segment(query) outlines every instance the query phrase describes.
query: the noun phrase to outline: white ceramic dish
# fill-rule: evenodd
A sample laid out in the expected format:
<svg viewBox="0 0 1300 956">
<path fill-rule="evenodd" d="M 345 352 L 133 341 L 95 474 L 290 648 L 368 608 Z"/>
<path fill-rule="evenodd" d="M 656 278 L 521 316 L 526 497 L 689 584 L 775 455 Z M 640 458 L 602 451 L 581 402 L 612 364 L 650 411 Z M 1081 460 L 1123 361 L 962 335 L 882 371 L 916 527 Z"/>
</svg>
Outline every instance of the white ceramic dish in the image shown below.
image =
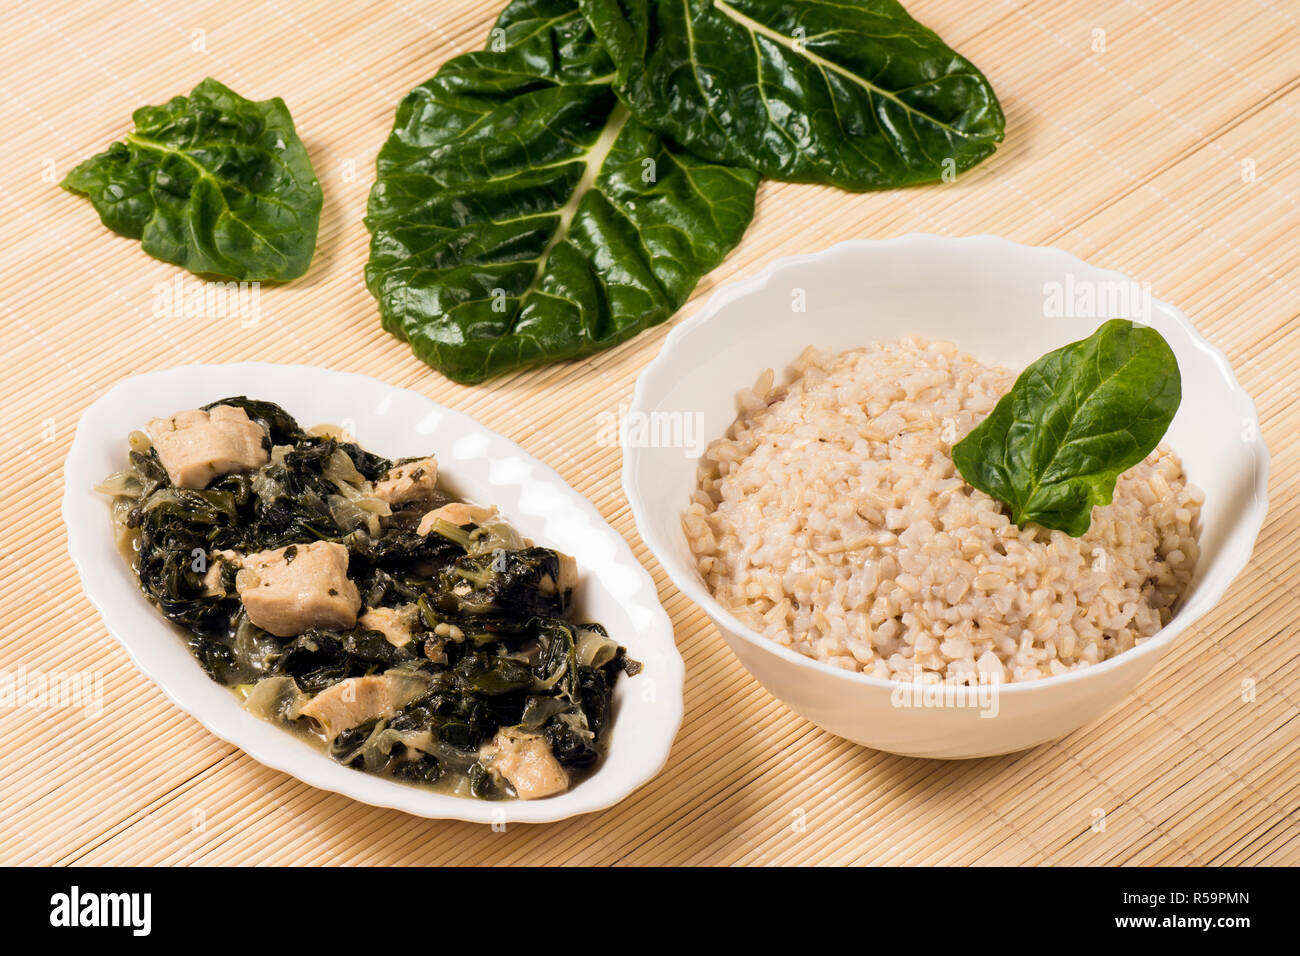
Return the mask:
<svg viewBox="0 0 1300 956">
<path fill-rule="evenodd" d="M 871 747 L 900 754 L 944 758 L 977 757 L 1012 752 L 1063 736 L 1098 717 L 1124 697 L 1192 624 L 1212 607 L 1247 562 L 1265 514 L 1268 453 L 1260 437 L 1256 410 L 1220 351 L 1206 342 L 1180 310 L 1149 298 L 1149 321 L 1168 341 L 1179 359 L 1184 399 L 1166 438 L 1182 458 L 1191 481 L 1204 489 L 1202 554 L 1194 582 L 1172 621 L 1153 640 L 1099 665 L 1036 682 L 1003 685 L 993 707 L 907 706 L 895 683 L 830 667 L 764 639 L 713 600 L 696 571 L 679 520 L 696 482 L 696 461 L 674 447 L 624 447 L 623 483 L 640 533 L 678 588 L 706 611 L 743 664 L 767 689 L 801 715 L 836 734 Z M 656 413 L 699 415 L 701 443 L 721 436 L 737 414 L 733 396 L 771 366 L 780 374 L 808 344 L 840 350 L 913 334 L 952 341 L 979 359 L 1019 370 L 1045 352 L 1090 334 L 1114 312 L 1048 318 L 1058 292 L 1074 304 L 1067 312 L 1086 312 L 1083 294 L 1133 288 L 1125 276 L 1091 266 L 1061 250 L 1023 246 L 995 237 L 954 238 L 912 234 L 886 241 L 850 241 L 815 254 L 779 260 L 754 277 L 720 289 L 697 314 L 671 331 L 658 358 L 641 373 L 629 414 L 644 424 Z"/>
<path fill-rule="evenodd" d="M 593 506 L 553 471 L 504 437 L 420 395 L 367 377 L 311 367 L 247 363 L 182 367 L 131 377 L 112 388 L 84 412 L 66 462 L 63 510 L 70 552 L 90 599 L 138 668 L 161 687 L 170 699 L 214 733 L 261 762 L 310 784 L 371 804 L 424 816 L 490 823 L 551 821 L 608 807 L 653 777 L 665 762 L 682 716 L 683 664 L 653 582 L 620 535 L 607 525 Z M 581 572 L 580 605 L 583 614 L 604 624 L 645 668 L 638 676 L 619 680 L 607 753 L 595 771 L 564 794 L 536 801 L 482 801 L 441 794 L 344 767 L 281 728 L 245 712 L 230 691 L 207 678 L 177 634 L 140 592 L 133 574 L 114 547 L 106 498 L 92 490 L 106 475 L 124 466 L 127 433 L 155 416 L 240 394 L 280 403 L 305 426 L 328 423 L 349 428 L 362 446 L 392 458 L 434 452 L 440 464 L 440 484 L 473 501 L 495 504 L 524 535 L 576 557 Z"/>
</svg>

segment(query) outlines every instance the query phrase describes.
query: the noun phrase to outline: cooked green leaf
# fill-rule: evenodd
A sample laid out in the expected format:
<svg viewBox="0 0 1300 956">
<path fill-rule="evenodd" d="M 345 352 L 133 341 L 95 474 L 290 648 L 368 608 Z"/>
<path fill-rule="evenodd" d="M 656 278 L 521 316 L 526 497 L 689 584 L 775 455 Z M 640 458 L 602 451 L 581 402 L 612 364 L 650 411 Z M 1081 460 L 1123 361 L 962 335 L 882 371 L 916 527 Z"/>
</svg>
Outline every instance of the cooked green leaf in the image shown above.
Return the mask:
<svg viewBox="0 0 1300 956">
<path fill-rule="evenodd" d="M 436 487 L 425 497 L 388 506 L 367 525 L 338 520 L 339 485 L 351 486 L 350 501 L 375 500 L 375 485 L 388 480 L 397 463 L 300 425 L 285 409 L 271 402 L 238 396 L 211 403 L 243 409 L 276 446 L 269 462 L 221 475 L 202 488 L 174 487 L 157 448 L 131 451 L 128 468 L 109 477 L 98 490 L 112 496 L 114 529 L 143 591 L 169 621 L 183 629 L 189 649 L 212 679 L 248 692 L 245 708 L 263 717 L 327 731 L 331 756 L 345 765 L 454 790 L 467 784 L 475 795 L 486 796 L 530 795 L 492 763 L 501 731 L 539 735 L 551 756 L 568 772 L 579 773 L 597 761 L 611 718 L 618 675 L 641 670 L 600 624 L 567 621 L 577 580 L 577 562 L 553 550 L 532 545 L 496 513 L 466 509 L 488 523 L 464 522 L 458 541 L 421 527 L 430 506 L 446 506 L 450 496 Z M 285 546 L 284 563 L 300 561 L 300 548 L 324 541 L 346 550 L 346 576 L 357 588 L 364 614 L 326 626 L 299 619 L 295 635 L 273 635 L 252 622 L 245 571 L 260 565 L 257 555 Z M 365 677 L 392 707 L 333 708 L 352 689 L 339 683 Z M 288 600 L 311 603 L 328 584 L 308 573 Z"/>
<path fill-rule="evenodd" d="M 290 280 L 305 273 L 313 256 L 322 201 L 321 189 L 285 104 L 278 98 L 256 102 L 245 99 L 210 77 L 197 85 L 188 97 L 177 96 L 163 106 L 147 106 L 134 111 L 135 132 L 74 168 L 61 185 L 90 199 L 104 224 L 121 235 L 141 240 L 144 252 L 197 273 L 243 280 Z"/>
<path fill-rule="evenodd" d="M 831 184 L 854 190 L 880 189 L 933 180 L 966 170 L 992 153 L 1003 135 L 1004 118 L 991 86 L 977 69 L 909 15 L 896 0 L 804 0 L 578 0 L 582 9 L 618 65 L 617 92 L 641 121 L 707 159 L 751 167 L 774 179 Z"/>
<path fill-rule="evenodd" d="M 953 461 L 967 482 L 1008 505 L 1013 522 L 1022 527 L 1029 521 L 1078 537 L 1088 531 L 1093 506 L 1110 504 L 1117 476 L 1146 457 L 1163 437 L 1181 402 L 1181 381 L 1175 355 L 1156 330 L 1124 320 L 1110 320 L 1090 337 L 1046 354 L 1026 368 L 988 417 L 952 448 Z"/>
<path fill-rule="evenodd" d="M 366 220 L 373 235 L 366 283 L 377 297 L 385 329 L 408 340 L 418 356 L 458 382 L 472 383 L 527 364 L 580 357 L 608 347 L 672 316 L 701 278 L 736 245 L 752 217 L 758 176 L 754 172 L 705 162 L 665 141 L 630 116 L 610 87 L 614 66 L 573 0 L 517 0 L 502 13 L 487 50 L 457 56 L 402 100 L 391 135 L 381 151 Z"/>
</svg>

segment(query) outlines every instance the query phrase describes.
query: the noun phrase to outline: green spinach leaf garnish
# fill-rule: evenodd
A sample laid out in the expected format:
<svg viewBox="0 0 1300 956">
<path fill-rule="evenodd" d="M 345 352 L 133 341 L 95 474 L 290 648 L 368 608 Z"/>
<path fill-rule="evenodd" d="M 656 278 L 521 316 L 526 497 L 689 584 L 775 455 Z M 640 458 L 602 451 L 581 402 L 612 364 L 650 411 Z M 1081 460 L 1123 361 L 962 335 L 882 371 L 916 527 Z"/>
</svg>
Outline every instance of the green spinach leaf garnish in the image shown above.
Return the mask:
<svg viewBox="0 0 1300 956">
<path fill-rule="evenodd" d="M 210 77 L 197 85 L 188 97 L 178 96 L 161 106 L 145 106 L 134 112 L 135 130 L 122 141 L 76 166 L 62 182 L 65 189 L 88 196 L 106 226 L 120 235 L 141 240 L 145 253 L 197 273 L 243 280 L 290 280 L 306 273 L 314 251 L 323 196 L 307 153 L 283 100 L 249 101 Z"/>
<path fill-rule="evenodd" d="M 802 0 L 578 0 L 618 67 L 616 89 L 638 119 L 705 158 L 753 168 L 774 179 L 831 184 L 853 190 L 881 189 L 934 180 L 966 170 L 991 154 L 1003 137 L 1004 117 L 992 88 L 977 68 L 913 18 L 894 0 Z"/>
<path fill-rule="evenodd" d="M 572 0 L 516 0 L 500 15 L 487 50 L 456 56 L 401 101 L 392 132 L 380 153 L 366 220 L 373 236 L 366 276 L 387 330 L 407 340 L 418 356 L 457 382 L 475 383 L 522 365 L 582 357 L 613 345 L 671 317 L 700 280 L 738 243 L 753 214 L 757 173 L 702 160 L 652 133 L 619 102 L 610 84 L 615 66 Z"/>
<path fill-rule="evenodd" d="M 965 481 L 1008 505 L 1011 519 L 1021 528 L 1029 521 L 1079 537 L 1088 530 L 1093 506 L 1111 504 L 1117 476 L 1144 459 L 1164 436 L 1181 402 L 1181 379 L 1174 354 L 1160 334 L 1151 328 L 1122 319 L 1105 322 L 1092 336 L 1048 353 L 1027 367 L 988 417 L 952 448 L 952 458 Z"/>
</svg>

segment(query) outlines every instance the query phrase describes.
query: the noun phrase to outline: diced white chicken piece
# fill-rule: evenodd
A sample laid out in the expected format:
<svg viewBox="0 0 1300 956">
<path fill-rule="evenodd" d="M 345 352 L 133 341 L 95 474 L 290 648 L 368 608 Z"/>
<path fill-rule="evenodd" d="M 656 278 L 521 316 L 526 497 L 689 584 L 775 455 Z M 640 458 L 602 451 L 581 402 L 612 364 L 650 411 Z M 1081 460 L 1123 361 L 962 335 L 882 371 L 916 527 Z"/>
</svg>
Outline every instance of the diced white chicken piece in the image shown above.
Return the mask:
<svg viewBox="0 0 1300 956">
<path fill-rule="evenodd" d="M 297 635 L 310 628 L 345 629 L 355 625 L 362 600 L 357 587 L 347 576 L 349 556 L 346 548 L 337 542 L 317 542 L 245 555 L 236 578 L 236 588 L 252 623 L 273 635 L 284 637 Z"/>
<path fill-rule="evenodd" d="M 212 596 L 222 596 L 226 593 L 221 583 L 222 573 L 224 562 L 218 559 L 210 564 L 202 579 L 205 595 Z"/>
<path fill-rule="evenodd" d="M 190 410 L 179 412 L 170 417 L 151 420 L 147 426 L 148 434 L 173 485 L 182 488 L 202 488 L 215 478 L 229 473 L 250 470 L 267 463 L 269 454 L 264 444 L 266 434 L 263 428 L 249 419 L 244 409 L 219 404 L 208 411 Z"/>
<path fill-rule="evenodd" d="M 498 510 L 494 507 L 480 507 L 461 502 L 452 502 L 428 512 L 422 517 L 417 529 L 417 534 L 424 535 L 429 534 L 437 520 L 443 520 L 459 527 L 469 524 L 480 525 L 496 517 Z"/>
<path fill-rule="evenodd" d="M 208 567 L 202 579 L 206 596 L 222 597 L 227 593 L 221 582 L 223 569 L 226 563 L 232 563 L 238 568 L 242 557 L 234 550 L 216 550 L 210 557 Z"/>
<path fill-rule="evenodd" d="M 562 593 L 574 590 L 578 583 L 578 570 L 576 560 L 572 556 L 559 552 L 555 552 L 559 560 L 559 581 L 553 581 L 548 577 L 539 582 L 539 588 L 544 593 L 555 593 L 557 589 Z"/>
<path fill-rule="evenodd" d="M 564 792 L 569 786 L 568 774 L 555 758 L 542 735 L 511 728 L 500 729 L 492 742 L 483 746 L 480 751 L 480 760 L 488 771 L 499 778 L 503 778 L 513 787 L 519 799 L 537 799 Z"/>
<path fill-rule="evenodd" d="M 300 713 L 317 722 L 328 740 L 332 741 L 342 732 L 374 718 L 391 718 L 428 688 L 428 677 L 391 670 L 381 675 L 371 675 L 345 679 L 323 690 L 301 708 Z"/>
<path fill-rule="evenodd" d="M 577 587 L 578 581 L 578 568 L 576 559 L 569 555 L 557 552 L 559 559 L 559 570 L 560 578 L 558 584 L 561 591 L 570 591 Z"/>
<path fill-rule="evenodd" d="M 414 638 L 413 629 L 416 610 L 414 605 L 406 605 L 399 608 L 380 607 L 367 609 L 360 617 L 358 622 L 361 627 L 381 632 L 390 644 L 400 647 L 405 646 Z"/>
<path fill-rule="evenodd" d="M 374 486 L 373 495 L 391 505 L 398 505 L 429 499 L 435 491 L 437 474 L 437 464 L 433 456 L 394 467 Z"/>
</svg>

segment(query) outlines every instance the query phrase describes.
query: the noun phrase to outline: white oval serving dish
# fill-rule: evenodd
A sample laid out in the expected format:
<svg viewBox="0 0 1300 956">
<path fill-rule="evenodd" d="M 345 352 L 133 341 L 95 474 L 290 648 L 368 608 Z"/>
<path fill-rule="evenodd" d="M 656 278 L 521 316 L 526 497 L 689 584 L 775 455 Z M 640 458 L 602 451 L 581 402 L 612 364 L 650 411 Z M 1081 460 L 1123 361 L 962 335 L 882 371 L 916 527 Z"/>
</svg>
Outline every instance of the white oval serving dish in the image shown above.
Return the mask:
<svg viewBox="0 0 1300 956">
<path fill-rule="evenodd" d="M 629 415 L 639 422 L 696 416 L 700 446 L 722 435 L 737 415 L 734 396 L 769 366 L 780 375 L 808 344 L 842 350 L 914 334 L 950 341 L 984 361 L 1019 370 L 1047 351 L 1089 335 L 1108 317 L 1146 320 L 1169 341 L 1180 365 L 1184 398 L 1166 439 L 1182 458 L 1190 481 L 1204 489 L 1202 553 L 1193 584 L 1170 623 L 1148 642 L 1100 664 L 1040 681 L 1002 685 L 993 706 L 924 706 L 898 690 L 905 685 L 828 666 L 761 637 L 714 600 L 696 571 L 679 519 L 696 484 L 696 462 L 679 447 L 624 447 L 623 482 L 640 534 L 678 588 L 706 611 L 743 665 L 774 695 L 818 726 L 863 745 L 899 754 L 943 758 L 979 757 L 1013 752 L 1063 736 L 1102 715 L 1127 695 L 1186 630 L 1212 607 L 1246 564 L 1265 515 L 1268 459 L 1253 401 L 1237 381 L 1224 355 L 1203 338 L 1184 314 L 1118 273 L 1096 268 L 1059 249 L 1025 246 L 992 236 L 961 238 L 911 234 L 891 240 L 845 242 L 814 254 L 778 260 L 754 277 L 720 288 L 696 314 L 672 330 L 660 354 L 639 376 Z M 1115 304 L 1136 303 L 1138 315 L 1115 315 Z"/>
<path fill-rule="evenodd" d="M 361 375 L 305 366 L 244 363 L 188 366 L 134 376 L 117 384 L 91 405 L 82 416 L 65 465 L 63 511 L 69 550 L 90 600 L 137 667 L 176 704 L 217 735 L 264 764 L 318 787 L 370 804 L 423 816 L 489 823 L 552 821 L 611 806 L 653 777 L 665 763 L 682 717 L 683 664 L 652 580 L 620 535 L 559 475 L 511 441 L 417 393 Z M 240 394 L 280 403 L 306 427 L 330 423 L 347 428 L 363 447 L 392 458 L 434 453 L 440 464 L 440 484 L 472 501 L 494 504 L 527 538 L 575 556 L 581 573 L 578 604 L 584 617 L 603 623 L 645 670 L 618 682 L 606 754 L 595 770 L 566 793 L 540 800 L 482 801 L 442 794 L 342 766 L 282 728 L 245 712 L 231 691 L 207 678 L 179 635 L 142 594 L 133 573 L 114 547 L 107 498 L 92 489 L 107 475 L 125 465 L 127 435 L 151 418 Z"/>
</svg>

